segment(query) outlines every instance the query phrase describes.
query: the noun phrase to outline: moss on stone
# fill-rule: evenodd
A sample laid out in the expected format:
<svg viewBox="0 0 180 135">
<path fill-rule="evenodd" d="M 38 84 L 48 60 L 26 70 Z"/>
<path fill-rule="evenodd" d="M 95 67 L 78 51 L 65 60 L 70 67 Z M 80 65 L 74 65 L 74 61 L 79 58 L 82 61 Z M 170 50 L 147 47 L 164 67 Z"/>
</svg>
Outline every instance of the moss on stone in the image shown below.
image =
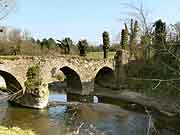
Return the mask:
<svg viewBox="0 0 180 135">
<path fill-rule="evenodd" d="M 42 78 L 40 76 L 40 66 L 37 64 L 36 64 L 32 65 L 32 66 L 28 68 L 27 74 L 26 77 L 27 75 L 27 80 L 25 82 L 25 87 L 28 88 L 36 87 L 41 85 L 42 83 Z"/>
<path fill-rule="evenodd" d="M 49 93 L 48 86 L 47 84 L 43 82 L 43 77 L 42 79 L 40 66 L 39 64 L 35 64 L 31 66 L 28 69 L 26 76 L 27 76 L 27 81 L 26 79 L 24 86 L 25 84 L 25 90 L 23 94 L 24 95 L 17 99 L 16 100 L 15 102 L 23 106 L 39 109 L 45 108 L 47 106 Z"/>
<path fill-rule="evenodd" d="M 64 75 L 58 74 L 57 76 L 56 74 L 56 79 L 60 81 L 64 81 L 65 78 Z"/>
<path fill-rule="evenodd" d="M 11 128 L 7 128 L 7 127 L 0 126 L 0 135 L 37 135 L 31 130 L 23 130 L 19 128 L 15 127 Z"/>
</svg>

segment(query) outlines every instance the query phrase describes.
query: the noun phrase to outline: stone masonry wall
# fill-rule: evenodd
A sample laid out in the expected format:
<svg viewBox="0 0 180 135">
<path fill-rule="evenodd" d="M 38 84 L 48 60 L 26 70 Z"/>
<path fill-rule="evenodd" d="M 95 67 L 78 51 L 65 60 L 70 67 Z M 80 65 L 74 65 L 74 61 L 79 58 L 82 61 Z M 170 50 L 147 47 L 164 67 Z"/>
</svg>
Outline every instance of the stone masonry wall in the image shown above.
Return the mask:
<svg viewBox="0 0 180 135">
<path fill-rule="evenodd" d="M 40 63 L 43 80 L 45 80 L 44 84 L 45 83 L 49 83 L 53 81 L 52 74 L 51 72 L 53 68 L 56 68 L 58 70 L 61 68 L 66 66 L 74 70 L 79 76 L 82 82 L 89 82 L 93 81 L 96 75 L 100 69 L 104 67 L 108 67 L 113 69 L 113 63 L 112 61 L 96 60 L 92 60 L 84 58 L 77 57 L 71 58 L 73 57 L 67 57 L 63 56 L 65 57 L 16 57 L 12 59 L 10 58 L 12 57 L 1 58 L 0 56 L 0 70 L 7 72 L 14 76 L 19 82 L 24 89 L 24 82 L 26 79 L 26 73 L 29 66 L 34 63 Z"/>
</svg>

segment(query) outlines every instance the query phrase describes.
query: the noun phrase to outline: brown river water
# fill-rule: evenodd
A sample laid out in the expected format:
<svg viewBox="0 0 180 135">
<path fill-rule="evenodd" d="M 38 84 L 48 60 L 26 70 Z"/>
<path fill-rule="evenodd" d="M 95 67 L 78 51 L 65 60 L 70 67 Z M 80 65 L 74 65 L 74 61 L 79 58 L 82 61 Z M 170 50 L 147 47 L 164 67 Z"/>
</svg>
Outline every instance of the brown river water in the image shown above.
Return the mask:
<svg viewBox="0 0 180 135">
<path fill-rule="evenodd" d="M 147 133 L 152 134 L 158 133 L 162 135 L 180 135 L 176 130 L 169 129 L 165 126 L 160 128 L 154 127 L 156 126 L 152 123 L 156 123 L 156 119 L 142 112 L 132 111 L 124 109 L 119 106 L 112 105 L 110 104 L 98 103 L 97 98 L 94 98 L 94 103 L 84 104 L 86 103 L 73 106 L 60 106 L 49 107 L 48 109 L 40 110 L 36 110 L 27 108 L 23 108 L 15 106 L 10 105 L 7 101 L 0 102 L 0 125 L 11 127 L 15 126 L 24 129 L 31 129 L 40 135 L 78 135 L 76 134 L 85 135 L 147 135 Z M 67 96 L 54 92 L 50 94 L 49 101 L 66 101 Z"/>
</svg>

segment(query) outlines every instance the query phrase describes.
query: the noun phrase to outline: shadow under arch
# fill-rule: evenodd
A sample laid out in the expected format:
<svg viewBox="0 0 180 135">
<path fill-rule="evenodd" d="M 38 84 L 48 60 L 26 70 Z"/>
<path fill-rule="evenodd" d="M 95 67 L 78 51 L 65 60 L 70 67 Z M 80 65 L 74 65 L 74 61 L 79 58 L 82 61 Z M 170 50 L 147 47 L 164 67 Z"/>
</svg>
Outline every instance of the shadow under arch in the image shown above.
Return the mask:
<svg viewBox="0 0 180 135">
<path fill-rule="evenodd" d="M 104 66 L 106 67 L 101 68 L 97 73 L 94 81 L 94 88 L 95 92 L 96 90 L 100 90 L 102 88 L 113 88 L 115 83 L 115 74 L 112 68 L 108 67 Z"/>
<path fill-rule="evenodd" d="M 71 91 L 76 92 L 82 92 L 82 87 L 81 80 L 79 76 L 74 70 L 67 66 L 61 68 L 60 69 L 64 74 L 66 77 L 67 86 L 68 90 L 67 92 L 73 92 Z"/>
<path fill-rule="evenodd" d="M 21 85 L 17 79 L 11 74 L 5 71 L 0 70 L 0 76 L 5 80 L 7 91 L 9 94 L 12 94 L 18 91 L 23 89 Z"/>
</svg>

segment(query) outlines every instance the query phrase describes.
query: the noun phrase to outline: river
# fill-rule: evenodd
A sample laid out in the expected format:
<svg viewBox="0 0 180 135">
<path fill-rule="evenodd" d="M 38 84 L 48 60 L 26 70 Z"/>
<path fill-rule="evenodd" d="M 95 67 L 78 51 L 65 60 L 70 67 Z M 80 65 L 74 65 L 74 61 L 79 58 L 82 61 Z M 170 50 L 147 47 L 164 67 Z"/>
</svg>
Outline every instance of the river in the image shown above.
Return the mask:
<svg viewBox="0 0 180 135">
<path fill-rule="evenodd" d="M 77 134 L 88 135 L 147 135 L 148 130 L 150 125 L 152 125 L 152 122 L 150 122 L 150 116 L 144 113 L 126 110 L 118 106 L 107 104 L 97 103 L 97 98 L 94 98 L 94 103 L 88 104 L 81 104 L 73 106 L 59 106 L 49 107 L 48 109 L 40 110 L 36 110 L 27 108 L 23 108 L 16 106 L 11 105 L 6 101 L 0 103 L 0 125 L 11 127 L 15 126 L 24 129 L 31 129 L 40 135 L 71 135 L 71 133 Z M 56 92 L 52 92 L 49 97 L 49 101 L 66 101 L 67 99 L 66 95 L 63 95 Z M 174 131 L 168 130 L 165 128 L 161 130 L 161 134 L 166 135 L 180 135 L 180 134 Z M 151 129 L 150 133 L 155 130 Z M 152 121 L 156 121 L 153 118 Z"/>
</svg>

